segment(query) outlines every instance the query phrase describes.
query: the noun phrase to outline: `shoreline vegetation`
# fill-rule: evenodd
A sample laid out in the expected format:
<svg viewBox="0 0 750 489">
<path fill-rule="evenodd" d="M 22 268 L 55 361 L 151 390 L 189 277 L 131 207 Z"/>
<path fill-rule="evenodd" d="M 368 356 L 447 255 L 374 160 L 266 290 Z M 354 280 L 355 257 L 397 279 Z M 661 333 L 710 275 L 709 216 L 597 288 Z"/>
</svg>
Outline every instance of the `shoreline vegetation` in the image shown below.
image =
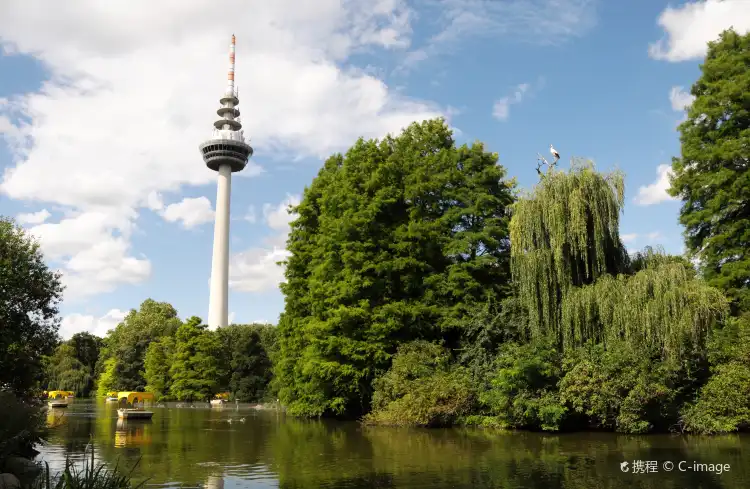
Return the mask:
<svg viewBox="0 0 750 489">
<path fill-rule="evenodd" d="M 212 332 L 194 315 L 183 322 L 172 305 L 147 299 L 103 338 L 82 332 L 63 342 L 58 334 L 63 286 L 59 273 L 49 270 L 36 240 L 10 218 L 0 218 L 0 323 L 4 327 L 0 340 L 0 470 L 15 458 L 33 458 L 33 446 L 44 437 L 40 393 L 45 390 L 73 390 L 78 397 L 102 396 L 111 391 L 150 391 L 161 402 L 205 402 L 224 392 L 229 400 L 283 409 L 293 416 L 359 420 L 368 425 L 436 427 L 473 426 L 496 429 L 550 431 L 603 430 L 636 434 L 667 432 L 709 434 L 745 431 L 750 427 L 750 205 L 750 172 L 745 151 L 749 138 L 746 94 L 750 92 L 750 36 L 727 31 L 710 44 L 700 79 L 692 86 L 693 103 L 680 127 L 682 154 L 673 161 L 670 193 L 683 201 L 679 220 L 685 227 L 686 256 L 675 256 L 650 247 L 633 254 L 624 246 L 619 227 L 625 201 L 625 175 L 619 171 L 600 173 L 592 162 L 573 158 L 568 169 L 549 164 L 534 188 L 521 191 L 494 154 L 479 142 L 458 146 L 444 119 L 414 123 L 395 136 L 357 142 L 345 153 L 329 157 L 292 212 L 284 284 L 285 308 L 277 324 L 232 325 Z M 122 482 L 92 468 L 83 476 Z M 58 489 L 78 487 L 74 482 L 55 483 Z M 100 487 L 127 487 L 108 482 Z"/>
</svg>

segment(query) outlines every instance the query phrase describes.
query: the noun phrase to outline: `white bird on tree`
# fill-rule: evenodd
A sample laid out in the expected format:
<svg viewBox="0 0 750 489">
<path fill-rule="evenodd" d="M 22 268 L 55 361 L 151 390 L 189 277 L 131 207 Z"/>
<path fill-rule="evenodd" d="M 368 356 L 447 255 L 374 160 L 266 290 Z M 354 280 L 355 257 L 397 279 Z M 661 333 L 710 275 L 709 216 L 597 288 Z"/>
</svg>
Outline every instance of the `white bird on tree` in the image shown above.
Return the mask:
<svg viewBox="0 0 750 489">
<path fill-rule="evenodd" d="M 554 158 L 555 158 L 555 162 L 560 159 L 560 155 L 556 149 L 554 148 L 552 144 L 550 144 L 550 151 Z"/>
</svg>

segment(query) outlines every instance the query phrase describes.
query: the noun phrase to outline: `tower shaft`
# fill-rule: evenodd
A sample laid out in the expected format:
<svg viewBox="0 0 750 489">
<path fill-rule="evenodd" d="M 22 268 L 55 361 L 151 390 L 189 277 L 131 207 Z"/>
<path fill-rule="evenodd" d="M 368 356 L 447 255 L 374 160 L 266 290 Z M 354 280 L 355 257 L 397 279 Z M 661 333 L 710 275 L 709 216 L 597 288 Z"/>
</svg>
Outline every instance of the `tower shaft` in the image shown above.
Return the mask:
<svg viewBox="0 0 750 489">
<path fill-rule="evenodd" d="M 205 165 L 210 169 L 218 172 L 217 192 L 209 302 L 208 325 L 212 327 L 225 327 L 228 323 L 229 239 L 231 183 L 231 173 L 243 170 L 254 151 L 244 136 L 237 106 L 239 101 L 234 82 L 235 68 L 235 38 L 233 34 L 229 51 L 229 66 L 226 91 L 220 100 L 221 105 L 217 112 L 219 119 L 215 121 L 211 138 L 199 146 Z"/>
<path fill-rule="evenodd" d="M 219 167 L 218 176 L 216 207 L 210 288 L 208 324 L 213 327 L 222 327 L 227 326 L 228 320 L 229 236 L 231 184 L 231 165 L 224 164 Z"/>
</svg>

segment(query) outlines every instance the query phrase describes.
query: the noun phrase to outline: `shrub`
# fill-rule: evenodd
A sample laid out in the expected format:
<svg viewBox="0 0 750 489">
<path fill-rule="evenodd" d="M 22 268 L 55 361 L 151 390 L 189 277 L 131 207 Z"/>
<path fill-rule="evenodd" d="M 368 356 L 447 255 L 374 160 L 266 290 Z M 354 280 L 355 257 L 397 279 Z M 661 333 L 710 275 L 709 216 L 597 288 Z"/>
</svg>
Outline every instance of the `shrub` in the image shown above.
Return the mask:
<svg viewBox="0 0 750 489">
<path fill-rule="evenodd" d="M 373 411 L 364 418 L 365 423 L 400 426 L 423 426 L 428 427 L 453 425 L 457 419 L 470 411 L 474 403 L 474 393 L 470 386 L 470 376 L 465 369 L 450 364 L 450 354 L 439 345 L 423 341 L 416 341 L 402 346 L 394 357 L 392 367 L 374 382 Z"/>
<path fill-rule="evenodd" d="M 750 366 L 737 362 L 731 362 L 716 367 L 714 373 L 707 383 L 701 390 L 696 402 L 686 407 L 683 413 L 683 423 L 685 431 L 708 434 L 734 432 L 750 427 Z"/>
<path fill-rule="evenodd" d="M 606 349 L 600 344 L 581 348 L 566 356 L 564 363 L 565 374 L 559 384 L 561 401 L 574 412 L 585 415 L 593 427 L 611 429 L 628 433 L 644 433 L 652 430 L 655 424 L 659 422 L 673 401 L 676 391 L 671 385 L 672 373 L 666 364 L 660 362 L 657 355 L 648 355 L 636 350 L 626 343 L 612 343 Z"/>
<path fill-rule="evenodd" d="M 502 346 L 495 362 L 494 371 L 491 375 L 491 389 L 480 394 L 480 399 L 491 415 L 495 416 L 497 426 L 508 428 L 526 428 L 552 431 L 559 430 L 566 416 L 566 408 L 560 401 L 556 386 L 561 374 L 560 354 L 551 341 L 542 340 L 523 345 L 511 343 Z M 485 425 L 493 423 L 482 421 Z"/>
</svg>

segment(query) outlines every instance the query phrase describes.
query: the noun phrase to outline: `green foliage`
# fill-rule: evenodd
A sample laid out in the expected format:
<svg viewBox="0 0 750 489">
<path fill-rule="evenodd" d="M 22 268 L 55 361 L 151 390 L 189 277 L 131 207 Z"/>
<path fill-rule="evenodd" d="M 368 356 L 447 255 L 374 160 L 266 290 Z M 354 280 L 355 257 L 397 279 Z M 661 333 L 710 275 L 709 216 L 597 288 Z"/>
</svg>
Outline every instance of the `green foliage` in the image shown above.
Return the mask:
<svg viewBox="0 0 750 489">
<path fill-rule="evenodd" d="M 115 370 L 117 363 L 116 358 L 109 358 L 103 361 L 99 377 L 96 383 L 97 389 L 97 396 L 104 397 L 108 392 L 121 390 L 119 388 Z"/>
<path fill-rule="evenodd" d="M 411 125 L 402 134 L 379 141 L 359 141 L 344 155 L 335 155 L 328 159 L 298 205 L 287 246 L 292 255 L 287 259 L 286 282 L 282 287 L 287 303 L 279 324 L 279 353 L 276 369 L 280 397 L 291 413 L 312 416 L 325 414 L 360 415 L 369 409 L 373 378 L 387 367 L 399 344 L 417 339 L 433 340 L 444 339 L 454 347 L 460 334 L 460 319 L 480 301 L 504 298 L 508 288 L 508 220 L 506 210 L 513 200 L 513 182 L 505 180 L 505 170 L 497 164 L 497 155 L 485 152 L 481 143 L 457 148 L 447 125 L 441 119 Z"/>
<path fill-rule="evenodd" d="M 664 259 L 653 259 L 634 275 L 613 277 L 606 274 L 591 285 L 569 289 L 562 303 L 562 328 L 565 346 L 580 345 L 590 340 L 606 344 L 624 340 L 649 349 L 660 349 L 667 357 L 678 358 L 685 354 L 684 348 L 686 344 L 704 345 L 707 334 L 727 312 L 727 303 L 721 292 L 696 279 L 682 262 Z"/>
<path fill-rule="evenodd" d="M 510 230 L 513 279 L 518 288 L 518 297 L 530 315 L 528 325 L 535 336 L 553 335 L 559 343 L 567 340 L 568 332 L 562 327 L 561 304 L 570 287 L 588 285 L 603 275 L 623 273 L 627 267 L 627 254 L 619 236 L 619 216 L 624 203 L 624 177 L 619 171 L 605 176 L 595 171 L 592 163 L 575 163 L 569 172 L 549 171 L 531 193 L 514 204 Z"/>
<path fill-rule="evenodd" d="M 216 334 L 206 329 L 206 325 L 201 325 L 201 319 L 193 316 L 178 328 L 176 333 L 173 360 L 169 373 L 172 379 L 170 390 L 171 395 L 176 399 L 182 401 L 205 400 L 210 399 L 218 390 L 220 378 L 225 374 L 220 368 L 220 361 L 221 345 Z"/>
<path fill-rule="evenodd" d="M 171 399 L 172 378 L 170 371 L 173 361 L 175 350 L 175 341 L 173 337 L 169 336 L 164 336 L 152 342 L 147 349 L 144 360 L 144 378 L 146 382 L 146 391 L 154 394 L 157 400 L 162 401 Z"/>
<path fill-rule="evenodd" d="M 706 434 L 731 432 L 750 428 L 750 313 L 745 313 L 742 317 L 728 319 L 724 327 L 714 332 L 708 347 L 708 355 L 712 365 L 712 375 L 701 391 L 695 402 L 685 407 L 683 414 L 684 430 Z"/>
<path fill-rule="evenodd" d="M 715 330 L 708 344 L 708 353 L 711 364 L 716 365 L 737 361 L 750 366 L 750 311 L 739 317 L 732 317 L 727 319 L 723 327 Z"/>
<path fill-rule="evenodd" d="M 681 157 L 674 159 L 672 166 L 674 174 L 670 193 L 681 198 L 683 202 L 679 220 L 685 227 L 685 243 L 690 253 L 699 259 L 701 272 L 709 284 L 725 291 L 737 308 L 750 310 L 750 167 L 747 154 L 750 141 L 750 33 L 742 35 L 730 30 L 722 33 L 718 40 L 709 44 L 705 61 L 701 67 L 701 76 L 692 87 L 691 92 L 695 99 L 688 111 L 687 120 L 680 125 Z"/>
<path fill-rule="evenodd" d="M 731 362 L 717 366 L 709 381 L 701 390 L 696 402 L 686 407 L 683 418 L 684 427 L 686 431 L 708 434 L 733 432 L 750 428 L 750 366 L 739 362 Z"/>
<path fill-rule="evenodd" d="M 63 291 L 59 273 L 51 271 L 45 263 L 37 242 L 11 220 L 0 216 L 0 388 L 10 390 L 22 397 L 29 397 L 42 379 L 44 368 L 42 361 L 43 356 L 52 354 L 57 342 L 58 318 L 58 306 Z"/>
<path fill-rule="evenodd" d="M 659 353 L 648 355 L 648 351 L 623 342 L 614 342 L 605 349 L 603 344 L 590 344 L 568 354 L 564 362 L 565 373 L 559 384 L 561 401 L 573 412 L 585 415 L 590 426 L 630 433 L 644 433 L 652 430 L 655 425 L 664 422 L 663 417 L 667 414 L 677 392 L 671 382 L 676 375 L 659 359 Z"/>
<path fill-rule="evenodd" d="M 58 346 L 54 354 L 46 360 L 46 382 L 47 390 L 65 390 L 74 391 L 78 397 L 87 397 L 94 388 L 96 368 L 102 343 L 101 339 L 86 332 L 76 334 L 69 340 Z"/>
<path fill-rule="evenodd" d="M 468 372 L 459 367 L 452 366 L 449 352 L 439 345 L 423 341 L 415 341 L 401 346 L 394 357 L 391 368 L 374 382 L 373 411 L 363 418 L 367 424 L 374 424 L 404 426 L 451 426 L 462 416 L 469 413 L 476 397 L 470 387 L 470 378 Z"/>
<path fill-rule="evenodd" d="M 270 399 L 269 384 L 272 378 L 272 367 L 271 358 L 275 344 L 276 326 L 254 324 L 252 325 L 233 325 L 217 330 L 223 356 L 223 369 L 228 375 L 224 382 L 222 387 L 226 386 L 235 399 L 245 402 L 251 402 Z"/>
<path fill-rule="evenodd" d="M 480 400 L 490 415 L 494 416 L 497 425 L 506 428 L 523 428 L 549 430 L 559 430 L 565 419 L 567 410 L 560 400 L 557 392 L 556 385 L 562 374 L 561 365 L 561 356 L 553 341 L 541 338 L 526 344 L 507 343 L 500 348 L 491 377 L 491 388 L 480 394 Z"/>
<path fill-rule="evenodd" d="M 121 323 L 108 335 L 107 342 L 103 359 L 114 358 L 115 362 L 113 384 L 117 390 L 130 391 L 140 391 L 145 389 L 146 381 L 143 376 L 145 354 L 149 344 L 160 337 L 173 335 L 180 326 L 181 322 L 177 316 L 177 311 L 170 304 L 147 299 L 140 306 L 139 310 L 131 310 Z"/>
<path fill-rule="evenodd" d="M 47 386 L 49 390 L 63 390 L 75 392 L 76 396 L 87 396 L 93 384 L 92 373 L 87 365 L 83 364 L 76 356 L 76 349 L 70 343 L 66 342 L 58 346 L 53 356 L 49 359 L 47 376 L 48 382 Z"/>
<path fill-rule="evenodd" d="M 492 372 L 496 355 L 501 344 L 512 341 L 525 341 L 528 317 L 516 296 L 510 296 L 502 301 L 499 306 L 489 302 L 479 306 L 464 318 L 460 347 L 456 351 L 456 362 L 468 369 L 475 391 L 480 392 L 487 390 L 490 386 L 490 376 Z"/>
<path fill-rule="evenodd" d="M 12 456 L 28 457 L 35 455 L 33 448 L 35 444 L 41 441 L 43 421 L 42 412 L 37 402 L 19 399 L 13 393 L 0 391 L 0 407 L 2 414 L 0 418 L 0 473 L 4 471 L 3 465 Z"/>
<path fill-rule="evenodd" d="M 73 335 L 67 343 L 72 346 L 75 351 L 75 357 L 86 366 L 92 376 L 95 374 L 95 368 L 99 359 L 100 351 L 103 345 L 103 340 L 96 336 L 87 332 L 81 332 Z"/>
</svg>

